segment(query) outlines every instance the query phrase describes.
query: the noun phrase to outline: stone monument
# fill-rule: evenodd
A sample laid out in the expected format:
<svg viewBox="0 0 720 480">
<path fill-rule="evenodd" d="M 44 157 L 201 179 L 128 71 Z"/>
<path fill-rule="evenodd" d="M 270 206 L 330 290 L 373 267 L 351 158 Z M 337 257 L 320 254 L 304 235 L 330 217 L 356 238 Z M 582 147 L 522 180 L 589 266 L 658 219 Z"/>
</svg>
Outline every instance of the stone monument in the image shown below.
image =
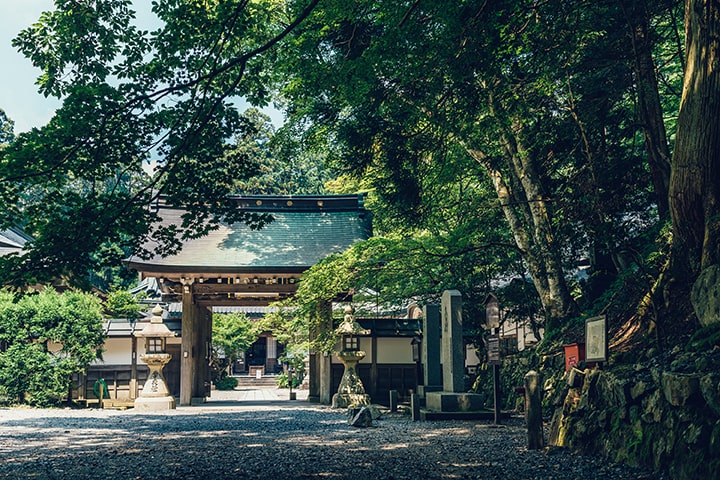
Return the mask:
<svg viewBox="0 0 720 480">
<path fill-rule="evenodd" d="M 429 411 L 454 413 L 463 412 L 486 412 L 483 407 L 483 397 L 477 394 L 465 392 L 464 378 L 465 374 L 465 365 L 462 322 L 462 298 L 460 292 L 456 290 L 445 290 L 442 295 L 441 310 L 442 335 L 441 346 L 443 390 L 439 392 L 426 392 L 426 406 Z"/>
<path fill-rule="evenodd" d="M 436 304 L 428 304 L 423 307 L 423 324 L 422 349 L 421 349 L 423 369 L 423 385 L 418 386 L 418 392 L 421 396 L 425 397 L 428 392 L 443 391 L 441 368 L 440 347 L 441 334 L 440 306 Z"/>
</svg>

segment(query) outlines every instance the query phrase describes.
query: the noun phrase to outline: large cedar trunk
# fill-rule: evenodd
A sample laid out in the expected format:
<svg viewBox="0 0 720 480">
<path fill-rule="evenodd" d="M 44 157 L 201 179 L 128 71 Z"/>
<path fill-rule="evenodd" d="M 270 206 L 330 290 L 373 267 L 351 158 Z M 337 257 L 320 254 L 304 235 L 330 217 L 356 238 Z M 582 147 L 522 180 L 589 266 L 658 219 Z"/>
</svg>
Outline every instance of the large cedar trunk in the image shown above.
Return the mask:
<svg viewBox="0 0 720 480">
<path fill-rule="evenodd" d="M 642 125 L 650 170 L 660 217 L 666 219 L 669 211 L 668 196 L 671 165 L 671 160 L 663 116 L 654 61 L 652 55 L 652 45 L 649 35 L 649 15 L 645 2 L 631 2 L 626 8 L 627 20 L 629 25 L 633 50 L 634 68 L 637 81 L 637 90 L 640 121 Z"/>
<path fill-rule="evenodd" d="M 689 302 L 688 291 L 692 283 L 703 268 L 720 263 L 720 81 L 718 74 L 720 39 L 720 0 L 686 0 L 686 52 L 687 58 L 682 99 L 679 116 L 675 150 L 673 154 L 669 198 L 673 234 L 670 264 L 670 281 L 666 288 L 666 302 Z"/>
</svg>

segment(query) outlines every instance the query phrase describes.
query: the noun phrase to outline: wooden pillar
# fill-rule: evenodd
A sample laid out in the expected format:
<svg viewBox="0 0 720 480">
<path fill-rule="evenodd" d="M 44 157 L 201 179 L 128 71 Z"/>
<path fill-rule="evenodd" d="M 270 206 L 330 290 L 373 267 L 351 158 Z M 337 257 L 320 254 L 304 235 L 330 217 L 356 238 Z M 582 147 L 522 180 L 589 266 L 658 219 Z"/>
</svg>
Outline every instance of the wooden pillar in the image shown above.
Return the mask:
<svg viewBox="0 0 720 480">
<path fill-rule="evenodd" d="M 370 378 L 369 393 L 372 399 L 373 398 L 377 397 L 378 374 L 377 353 L 378 355 L 378 340 L 377 335 L 373 332 L 371 332 L 371 359 Z M 375 323 L 375 327 L 378 325 Z"/>
<path fill-rule="evenodd" d="M 308 365 L 308 402 L 319 403 L 320 399 L 319 390 L 319 367 L 318 358 L 321 354 L 314 351 L 309 352 Z M 310 339 L 314 339 L 312 333 Z"/>
<path fill-rule="evenodd" d="M 210 313 L 207 307 L 194 304 L 193 306 L 195 310 L 194 317 L 195 322 L 192 347 L 194 371 L 193 383 L 191 401 L 191 405 L 197 405 L 205 403 L 206 397 L 206 382 L 208 381 L 209 367 L 208 363 L 210 334 L 209 329 Z"/>
<path fill-rule="evenodd" d="M 320 403 L 320 371 L 319 367 L 320 363 L 320 357 L 322 356 L 322 352 L 311 349 L 309 353 L 308 362 L 308 369 L 307 373 L 308 377 L 308 402 L 316 403 Z M 310 342 L 314 341 L 318 336 L 318 328 L 310 328 L 309 337 Z"/>
<path fill-rule="evenodd" d="M 131 376 L 129 384 L 129 398 L 133 400 L 137 397 L 138 392 L 137 381 L 137 339 L 134 334 L 134 326 L 131 333 Z"/>
<path fill-rule="evenodd" d="M 180 406 L 188 406 L 192 404 L 193 391 L 193 387 L 195 383 L 195 371 L 194 354 L 196 320 L 195 317 L 197 311 L 195 307 L 193 293 L 193 285 L 194 279 L 181 279 L 183 287 L 182 298 L 182 326 L 180 370 Z"/>
</svg>

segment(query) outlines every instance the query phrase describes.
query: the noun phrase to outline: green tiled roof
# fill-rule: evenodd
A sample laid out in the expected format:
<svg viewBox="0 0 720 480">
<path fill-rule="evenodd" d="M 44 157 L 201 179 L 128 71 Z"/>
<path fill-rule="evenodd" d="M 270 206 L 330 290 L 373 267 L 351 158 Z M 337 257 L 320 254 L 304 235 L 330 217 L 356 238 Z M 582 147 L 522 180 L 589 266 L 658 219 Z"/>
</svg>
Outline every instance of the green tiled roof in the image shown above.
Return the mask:
<svg viewBox="0 0 720 480">
<path fill-rule="evenodd" d="M 256 203 L 260 198 L 264 206 L 263 211 L 272 214 L 274 220 L 259 230 L 251 230 L 245 223 L 223 224 L 203 238 L 186 241 L 178 254 L 164 258 L 156 256 L 148 260 L 132 258 L 127 262 L 129 267 L 141 271 L 183 271 L 246 272 L 263 270 L 268 271 L 301 271 L 313 265 L 329 254 L 342 251 L 359 240 L 367 239 L 371 233 L 371 215 L 362 205 L 361 198 L 345 196 L 300 197 L 252 196 L 252 202 L 239 203 L 241 209 L 251 203 L 257 212 Z M 180 224 L 183 210 L 163 206 L 158 212 L 165 224 Z M 286 201 L 290 197 L 295 201 Z M 149 250 L 153 245 L 146 245 Z"/>
<path fill-rule="evenodd" d="M 4 230 L 0 230 L 0 256 L 7 255 L 13 253 L 22 254 L 24 250 L 24 244 L 33 239 L 24 233 L 20 228 L 11 227 Z"/>
</svg>

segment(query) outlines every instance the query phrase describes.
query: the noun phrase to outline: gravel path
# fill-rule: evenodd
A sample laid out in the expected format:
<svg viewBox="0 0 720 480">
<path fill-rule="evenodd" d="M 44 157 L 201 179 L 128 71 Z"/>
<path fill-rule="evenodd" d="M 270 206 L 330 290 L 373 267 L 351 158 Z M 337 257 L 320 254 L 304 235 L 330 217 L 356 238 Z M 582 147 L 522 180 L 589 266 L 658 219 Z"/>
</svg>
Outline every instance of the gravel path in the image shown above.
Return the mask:
<svg viewBox="0 0 720 480">
<path fill-rule="evenodd" d="M 607 465 L 602 459 L 576 456 L 562 450 L 530 451 L 526 449 L 526 434 L 520 419 L 511 419 L 503 426 L 494 426 L 484 422 L 412 422 L 409 417 L 398 414 L 386 414 L 371 428 L 360 429 L 349 426 L 344 412 L 299 401 L 239 401 L 221 398 L 200 407 L 183 407 L 169 412 L 143 415 L 131 410 L 124 411 L 91 409 L 69 410 L 0 409 L 0 479 L 95 479 L 102 480 L 207 479 L 413 479 L 533 479 L 554 480 L 657 479 L 662 477 L 615 465 Z"/>
</svg>

